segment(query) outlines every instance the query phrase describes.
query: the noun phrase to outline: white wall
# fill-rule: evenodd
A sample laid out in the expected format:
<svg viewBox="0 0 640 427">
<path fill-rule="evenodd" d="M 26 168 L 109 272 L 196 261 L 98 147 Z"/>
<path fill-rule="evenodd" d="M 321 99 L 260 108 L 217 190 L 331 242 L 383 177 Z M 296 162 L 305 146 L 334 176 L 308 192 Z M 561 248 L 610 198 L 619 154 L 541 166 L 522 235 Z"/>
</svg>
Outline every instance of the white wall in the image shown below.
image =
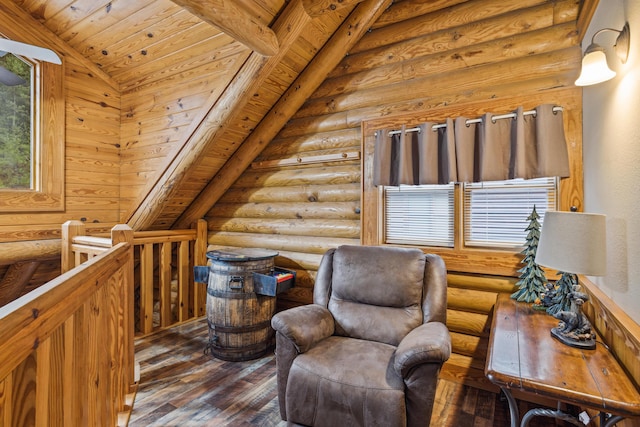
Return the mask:
<svg viewBox="0 0 640 427">
<path fill-rule="evenodd" d="M 583 127 L 585 191 L 585 212 L 607 214 L 607 276 L 590 278 L 630 316 L 640 324 L 640 0 L 601 0 L 583 42 L 583 52 L 590 43 L 592 35 L 598 30 L 605 27 L 621 29 L 626 21 L 630 24 L 631 34 L 630 54 L 626 64 L 621 64 L 612 47 L 618 34 L 611 32 L 600 33 L 595 41 L 605 48 L 610 67 L 618 73 L 613 80 L 583 89 Z"/>
</svg>

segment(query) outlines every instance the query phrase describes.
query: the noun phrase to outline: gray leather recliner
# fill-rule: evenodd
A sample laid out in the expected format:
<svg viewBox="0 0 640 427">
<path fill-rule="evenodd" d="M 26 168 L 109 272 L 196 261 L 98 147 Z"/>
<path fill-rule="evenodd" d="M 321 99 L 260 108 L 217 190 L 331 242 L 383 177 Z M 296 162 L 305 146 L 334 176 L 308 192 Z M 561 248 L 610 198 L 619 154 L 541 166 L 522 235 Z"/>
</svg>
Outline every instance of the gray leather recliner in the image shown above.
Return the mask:
<svg viewBox="0 0 640 427">
<path fill-rule="evenodd" d="M 446 327 L 447 286 L 445 264 L 439 256 L 425 253 L 417 249 L 377 246 L 341 246 L 326 253 L 321 262 L 316 279 L 312 304 L 294 308 L 276 314 L 271 321 L 276 333 L 276 351 L 278 394 L 281 416 L 290 425 L 323 426 L 426 426 L 430 423 L 439 371 L 451 352 L 450 334 Z"/>
</svg>

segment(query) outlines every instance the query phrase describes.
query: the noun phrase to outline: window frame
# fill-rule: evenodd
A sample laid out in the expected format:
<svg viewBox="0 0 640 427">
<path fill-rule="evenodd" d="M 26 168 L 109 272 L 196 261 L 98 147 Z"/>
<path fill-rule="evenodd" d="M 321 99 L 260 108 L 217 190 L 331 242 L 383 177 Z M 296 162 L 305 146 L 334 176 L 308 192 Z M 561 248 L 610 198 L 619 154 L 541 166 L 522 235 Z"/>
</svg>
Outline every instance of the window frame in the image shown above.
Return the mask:
<svg viewBox="0 0 640 427">
<path fill-rule="evenodd" d="M 373 155 L 375 147 L 375 132 L 382 129 L 398 129 L 403 125 L 410 127 L 426 121 L 442 122 L 449 117 L 478 117 L 488 111 L 511 111 L 520 106 L 529 109 L 544 103 L 555 103 L 564 107 L 564 118 L 571 177 L 559 180 L 558 209 L 566 211 L 573 207 L 581 212 L 583 206 L 582 131 L 582 117 L 581 92 L 572 87 L 559 89 L 546 94 L 524 95 L 507 99 L 484 100 L 484 102 L 429 108 L 419 111 L 361 121 L 361 237 L 360 242 L 364 245 L 384 245 L 384 212 L 382 187 L 373 186 Z M 415 246 L 425 252 L 440 255 L 445 262 L 448 271 L 465 274 L 484 274 L 492 276 L 519 277 L 518 271 L 521 267 L 522 255 L 515 250 L 506 250 L 491 248 L 464 248 L 461 244 L 463 237 L 461 224 L 455 223 L 454 238 L 457 243 L 454 248 Z M 455 209 L 461 209 L 462 191 L 456 191 Z M 463 213 L 456 211 L 456 221 L 463 221 Z M 499 289 L 501 285 L 498 280 L 496 285 Z"/>
<path fill-rule="evenodd" d="M 455 247 L 455 198 L 455 183 L 445 185 L 429 185 L 420 187 L 403 185 L 397 186 L 382 186 L 382 198 L 384 230 L 384 244 L 392 244 L 414 246 L 421 241 L 432 240 L 428 246 L 447 248 Z M 444 224 L 437 220 L 435 225 L 445 225 L 445 229 L 439 227 L 441 234 L 437 236 L 433 236 L 429 233 L 417 238 L 408 237 L 409 229 L 416 233 L 420 234 L 424 228 L 424 220 L 417 222 L 410 215 L 405 215 L 410 211 L 419 216 L 436 218 L 437 213 L 439 218 L 444 204 L 449 215 L 442 215 Z M 389 209 L 405 213 L 404 218 L 409 218 L 411 223 L 407 226 L 398 216 L 393 221 L 389 221 Z M 418 200 L 412 196 L 416 194 L 424 194 L 421 190 L 429 191 L 430 196 L 424 197 L 418 196 Z M 418 207 L 417 203 L 426 210 L 416 214 L 414 210 Z M 438 209 L 430 209 L 435 204 Z M 395 230 L 399 230 L 395 237 Z M 392 205 L 397 206 L 392 209 Z M 390 227 L 391 222 L 394 226 Z"/>
<path fill-rule="evenodd" d="M 523 214 L 521 230 L 523 234 L 521 242 L 491 242 L 475 241 L 471 238 L 472 226 L 469 216 L 473 209 L 471 205 L 470 192 L 476 190 L 483 190 L 482 183 L 452 183 L 447 185 L 431 185 L 423 186 L 427 194 L 431 189 L 441 193 L 450 192 L 449 202 L 450 206 L 448 222 L 452 228 L 448 240 L 437 243 L 419 243 L 418 238 L 402 237 L 411 229 L 424 228 L 411 221 L 406 228 L 402 222 L 402 214 L 390 221 L 388 216 L 390 207 L 389 202 L 398 203 L 399 207 L 391 208 L 395 211 L 402 212 L 401 206 L 403 202 L 408 202 L 407 198 L 403 198 L 398 202 L 393 200 L 394 195 L 403 193 L 424 194 L 417 186 L 381 186 L 381 198 L 383 230 L 381 243 L 386 245 L 415 246 L 430 248 L 445 248 L 462 250 L 477 249 L 497 250 L 520 253 L 525 244 L 524 240 L 526 236 L 525 230 L 528 224 L 526 219 L 531 212 L 528 208 Z M 557 200 L 559 196 L 558 179 L 552 177 L 538 180 L 529 187 L 533 189 L 554 190 L 551 196 L 547 195 L 546 205 L 538 205 L 538 214 L 543 215 L 546 210 L 557 210 Z M 515 180 L 508 184 L 496 183 L 487 183 L 488 190 L 508 191 L 527 188 L 525 180 Z M 411 207 L 405 207 L 405 212 L 415 208 L 422 203 L 428 203 L 433 197 L 425 194 L 424 198 L 418 196 Z M 392 235 L 389 235 L 389 223 L 394 224 Z M 428 233 L 420 238 L 425 242 L 429 239 Z M 440 240 L 435 236 L 434 241 Z M 422 216 L 428 214 L 417 213 Z M 442 212 L 445 217 L 447 212 Z"/>
<path fill-rule="evenodd" d="M 39 94 L 39 99 L 34 100 L 35 107 L 39 110 L 34 112 L 34 154 L 33 189 L 0 189 L 0 212 L 48 212 L 63 211 L 65 199 L 64 189 L 65 117 L 64 84 L 64 73 L 62 65 L 51 64 L 43 61 L 29 61 L 36 64 L 34 75 L 36 88 L 35 92 Z"/>
<path fill-rule="evenodd" d="M 508 250 L 516 250 L 520 251 L 525 245 L 524 241 L 526 236 L 525 228 L 529 225 L 526 219 L 530 214 L 533 208 L 529 207 L 524 211 L 520 212 L 520 216 L 517 218 L 522 218 L 522 228 L 517 229 L 523 233 L 522 240 L 517 243 L 513 242 L 484 242 L 480 240 L 474 241 L 472 237 L 473 227 L 472 220 L 470 216 L 473 210 L 471 198 L 473 192 L 487 190 L 489 194 L 494 190 L 504 193 L 510 192 L 524 188 L 531 192 L 535 189 L 541 189 L 547 192 L 545 203 L 537 204 L 533 203 L 537 208 L 537 212 L 541 217 L 541 223 L 545 212 L 551 210 L 557 210 L 560 196 L 559 178 L 555 177 L 549 177 L 545 178 L 537 178 L 530 181 L 521 179 L 513 180 L 508 180 L 508 184 L 494 182 L 480 183 L 461 183 L 462 198 L 463 232 L 464 233 L 463 244 L 465 248 L 476 247 L 496 248 Z M 510 223 L 515 229 L 516 223 Z M 548 192 L 552 190 L 551 197 Z M 508 229 L 504 226 L 502 230 Z M 510 218 L 516 218 L 511 215 Z"/>
</svg>

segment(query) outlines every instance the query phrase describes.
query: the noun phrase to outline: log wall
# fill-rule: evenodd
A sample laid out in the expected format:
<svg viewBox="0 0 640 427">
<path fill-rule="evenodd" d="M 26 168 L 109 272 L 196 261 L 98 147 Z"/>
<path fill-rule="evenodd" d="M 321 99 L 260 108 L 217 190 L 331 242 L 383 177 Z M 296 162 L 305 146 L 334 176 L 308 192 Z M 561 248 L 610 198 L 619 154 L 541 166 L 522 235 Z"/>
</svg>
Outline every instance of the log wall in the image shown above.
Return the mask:
<svg viewBox="0 0 640 427">
<path fill-rule="evenodd" d="M 375 120 L 410 120 L 418 116 L 429 118 L 435 110 L 441 115 L 480 114 L 488 108 L 497 113 L 509 112 L 518 105 L 567 102 L 567 140 L 574 160 L 576 179 L 572 188 L 563 187 L 567 203 L 580 204 L 582 199 L 581 130 L 581 91 L 572 85 L 580 67 L 581 52 L 576 24 L 580 3 L 574 0 L 505 2 L 498 0 L 444 0 L 436 2 L 405 0 L 393 4 L 353 49 L 327 77 L 324 82 L 207 215 L 210 244 L 268 248 L 280 251 L 275 264 L 297 270 L 297 286 L 278 298 L 279 309 L 311 302 L 315 275 L 323 251 L 342 244 L 378 243 L 365 238 L 368 216 L 378 216 L 363 202 L 362 191 L 368 191 L 361 162 L 344 155 L 344 160 L 306 165 L 305 158 L 360 151 L 363 139 L 362 122 Z M 498 262 L 497 277 L 474 261 L 471 266 L 457 272 L 455 266 L 467 263 L 463 258 L 449 268 L 449 308 L 448 325 L 452 332 L 454 354 L 446 371 L 451 377 L 472 379 L 487 387 L 483 373 L 487 331 L 496 294 L 513 290 L 519 256 L 514 255 Z M 269 167 L 278 161 L 300 159 L 291 166 Z M 367 152 L 362 152 L 362 164 L 368 161 Z"/>
<path fill-rule="evenodd" d="M 439 114 L 481 111 L 488 103 L 495 112 L 505 112 L 531 98 L 539 103 L 570 100 L 571 120 L 567 138 L 577 158 L 581 158 L 580 91 L 573 86 L 581 56 L 576 26 L 579 4 L 573 0 L 556 1 L 528 0 L 515 3 L 480 0 L 426 3 L 415 0 L 407 0 L 393 4 L 372 28 L 340 63 L 254 162 L 207 214 L 211 244 L 262 246 L 281 251 L 278 263 L 299 270 L 299 287 L 281 298 L 283 305 L 311 302 L 312 281 L 306 282 L 304 277 L 312 278 L 321 254 L 326 248 L 348 243 L 360 243 L 362 232 L 361 217 L 370 212 L 362 212 L 361 187 L 363 183 L 361 161 L 346 157 L 341 161 L 306 164 L 304 158 L 361 151 L 363 121 L 393 117 L 399 120 L 418 115 L 427 116 L 436 109 Z M 300 159 L 294 166 L 268 167 L 269 161 Z M 581 165 L 575 172 L 581 176 Z"/>
</svg>

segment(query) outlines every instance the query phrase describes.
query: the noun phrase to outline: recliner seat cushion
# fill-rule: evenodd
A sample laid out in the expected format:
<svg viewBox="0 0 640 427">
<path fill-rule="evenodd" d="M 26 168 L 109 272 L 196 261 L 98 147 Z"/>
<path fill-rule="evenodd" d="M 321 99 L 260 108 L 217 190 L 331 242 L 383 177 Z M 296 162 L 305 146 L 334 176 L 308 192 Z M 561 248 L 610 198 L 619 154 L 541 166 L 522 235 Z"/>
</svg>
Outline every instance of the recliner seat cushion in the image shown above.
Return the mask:
<svg viewBox="0 0 640 427">
<path fill-rule="evenodd" d="M 406 411 L 403 379 L 394 371 L 392 361 L 395 347 L 387 344 L 344 337 L 333 336 L 324 340 L 306 353 L 299 355 L 293 362 L 287 383 L 286 398 L 286 409 L 289 422 L 305 425 L 322 426 L 382 426 L 387 427 L 402 426 L 406 425 Z"/>
</svg>

